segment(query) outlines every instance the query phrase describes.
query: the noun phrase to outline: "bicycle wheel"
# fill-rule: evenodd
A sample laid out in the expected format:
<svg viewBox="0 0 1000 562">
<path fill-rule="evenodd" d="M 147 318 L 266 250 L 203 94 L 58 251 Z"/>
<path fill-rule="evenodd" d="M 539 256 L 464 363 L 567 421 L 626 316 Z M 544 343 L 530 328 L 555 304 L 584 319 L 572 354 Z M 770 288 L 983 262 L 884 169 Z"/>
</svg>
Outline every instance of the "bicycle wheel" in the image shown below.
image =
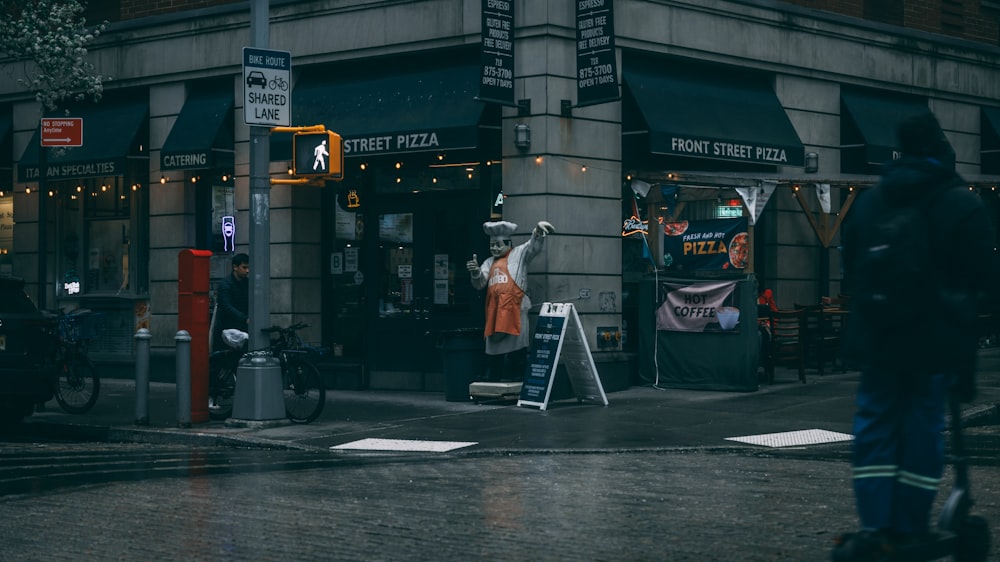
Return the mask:
<svg viewBox="0 0 1000 562">
<path fill-rule="evenodd" d="M 236 383 L 236 372 L 232 365 L 221 364 L 214 367 L 211 372 L 211 376 L 215 384 L 210 390 L 210 396 L 209 415 L 211 420 L 224 420 L 230 418 L 232 414 Z"/>
<path fill-rule="evenodd" d="M 100 381 L 95 368 L 85 356 L 77 355 L 64 361 L 59 368 L 56 392 L 56 399 L 62 409 L 68 413 L 77 414 L 83 414 L 90 410 L 98 399 L 100 388 Z"/>
<path fill-rule="evenodd" d="M 282 370 L 284 402 L 287 416 L 291 422 L 303 424 L 314 421 L 322 412 L 325 402 L 325 391 L 320 373 L 316 367 L 309 362 L 293 359 L 285 362 Z"/>
</svg>

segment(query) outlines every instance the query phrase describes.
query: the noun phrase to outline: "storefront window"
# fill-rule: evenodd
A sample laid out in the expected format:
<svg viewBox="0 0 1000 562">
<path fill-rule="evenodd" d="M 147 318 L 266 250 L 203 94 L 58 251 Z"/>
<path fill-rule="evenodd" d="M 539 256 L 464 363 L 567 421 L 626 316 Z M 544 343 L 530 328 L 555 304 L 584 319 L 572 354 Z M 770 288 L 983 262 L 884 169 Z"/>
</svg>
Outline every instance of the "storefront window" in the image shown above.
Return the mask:
<svg viewBox="0 0 1000 562">
<path fill-rule="evenodd" d="M 13 249 L 13 229 L 14 225 L 13 212 L 13 198 L 10 196 L 0 196 L 0 274 L 7 275 L 12 275 Z"/>
<path fill-rule="evenodd" d="M 379 215 L 379 250 L 383 271 L 381 277 L 383 281 L 380 294 L 379 315 L 385 317 L 397 316 L 409 313 L 413 303 L 413 213 L 395 213 Z"/>
<path fill-rule="evenodd" d="M 130 257 L 135 248 L 131 217 L 132 205 L 137 190 L 122 185 L 119 177 L 94 180 L 82 180 L 78 182 L 60 182 L 54 190 L 59 196 L 60 233 L 57 251 L 59 263 L 59 294 L 63 296 L 106 294 L 132 294 L 136 288 L 131 274 Z"/>
<path fill-rule="evenodd" d="M 214 253 L 233 253 L 235 249 L 236 234 L 234 189 L 232 185 L 212 185 L 210 189 L 211 199 L 211 234 L 208 248 Z"/>
</svg>

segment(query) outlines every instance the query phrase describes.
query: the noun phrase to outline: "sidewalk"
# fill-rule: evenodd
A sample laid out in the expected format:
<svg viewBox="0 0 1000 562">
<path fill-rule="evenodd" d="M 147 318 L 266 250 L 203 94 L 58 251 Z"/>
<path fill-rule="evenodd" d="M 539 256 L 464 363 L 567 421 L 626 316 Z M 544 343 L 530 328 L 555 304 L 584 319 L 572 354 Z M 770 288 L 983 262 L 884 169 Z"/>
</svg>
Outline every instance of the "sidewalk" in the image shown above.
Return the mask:
<svg viewBox="0 0 1000 562">
<path fill-rule="evenodd" d="M 809 371 L 807 384 L 798 383 L 794 370 L 778 369 L 775 383 L 747 393 L 661 389 L 639 386 L 608 394 L 609 406 L 579 403 L 574 399 L 550 402 L 547 411 L 507 404 L 480 404 L 446 401 L 442 392 L 413 392 L 328 390 L 325 411 L 315 423 L 300 425 L 280 422 L 271 427 L 229 427 L 223 422 L 194 423 L 190 428 L 178 428 L 176 387 L 171 383 L 150 383 L 149 426 L 136 426 L 135 386 L 132 380 L 104 379 L 96 406 L 85 415 L 65 414 L 54 400 L 26 421 L 20 431 L 31 436 L 85 440 L 319 450 L 367 439 L 473 442 L 464 451 L 516 452 L 521 451 L 612 451 L 698 447 L 742 447 L 726 438 L 813 429 L 850 434 L 858 372 L 819 375 Z M 962 407 L 964 424 L 1000 424 L 1000 347 L 981 350 L 978 398 Z"/>
</svg>

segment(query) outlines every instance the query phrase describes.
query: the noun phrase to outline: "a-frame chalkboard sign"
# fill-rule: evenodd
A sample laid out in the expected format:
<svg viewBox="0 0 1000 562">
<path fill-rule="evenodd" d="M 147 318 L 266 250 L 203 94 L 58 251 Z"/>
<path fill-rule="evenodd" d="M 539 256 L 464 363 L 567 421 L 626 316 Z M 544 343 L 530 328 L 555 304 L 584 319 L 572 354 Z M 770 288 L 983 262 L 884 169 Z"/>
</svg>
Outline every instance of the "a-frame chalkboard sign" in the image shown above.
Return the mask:
<svg viewBox="0 0 1000 562">
<path fill-rule="evenodd" d="M 599 402 L 607 407 L 608 401 L 591 354 L 578 314 L 571 303 L 544 303 L 541 308 L 529 353 L 525 376 L 517 405 L 537 407 L 544 411 L 547 407 L 553 386 L 557 368 L 561 360 L 565 368 L 578 401 Z"/>
</svg>

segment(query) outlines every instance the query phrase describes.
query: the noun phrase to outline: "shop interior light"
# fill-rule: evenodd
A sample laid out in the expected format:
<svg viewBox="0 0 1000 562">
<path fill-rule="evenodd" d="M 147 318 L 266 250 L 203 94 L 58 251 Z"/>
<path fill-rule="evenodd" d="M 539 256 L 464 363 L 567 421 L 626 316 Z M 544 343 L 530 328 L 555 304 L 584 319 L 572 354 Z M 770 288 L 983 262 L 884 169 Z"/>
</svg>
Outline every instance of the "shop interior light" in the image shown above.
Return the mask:
<svg viewBox="0 0 1000 562">
<path fill-rule="evenodd" d="M 196 176 L 192 176 L 191 181 L 193 183 L 197 183 L 198 179 L 198 177 Z"/>
<path fill-rule="evenodd" d="M 221 180 L 224 182 L 228 181 L 229 177 L 227 174 L 223 174 Z"/>
<path fill-rule="evenodd" d="M 48 192 L 48 196 L 51 197 L 55 196 L 54 195 L 54 191 L 53 190 L 49 190 Z"/>
<path fill-rule="evenodd" d="M 76 188 L 77 193 L 79 193 L 83 191 L 83 186 L 81 185 L 77 185 Z"/>
<path fill-rule="evenodd" d="M 4 197 L 5 196 L 5 192 L 4 190 L 0 190 L 0 198 Z"/>
<path fill-rule="evenodd" d="M 31 192 L 31 188 L 26 186 L 25 189 L 25 194 L 30 194 Z"/>
<path fill-rule="evenodd" d="M 432 183 L 434 184 L 438 183 L 438 178 L 436 177 L 432 177 Z"/>
<path fill-rule="evenodd" d="M 109 187 L 105 184 L 103 184 L 100 186 L 101 192 L 106 192 L 108 188 Z"/>
<path fill-rule="evenodd" d="M 446 156 L 442 153 L 443 154 L 438 154 L 437 157 L 438 161 L 443 161 L 445 157 Z"/>
</svg>

